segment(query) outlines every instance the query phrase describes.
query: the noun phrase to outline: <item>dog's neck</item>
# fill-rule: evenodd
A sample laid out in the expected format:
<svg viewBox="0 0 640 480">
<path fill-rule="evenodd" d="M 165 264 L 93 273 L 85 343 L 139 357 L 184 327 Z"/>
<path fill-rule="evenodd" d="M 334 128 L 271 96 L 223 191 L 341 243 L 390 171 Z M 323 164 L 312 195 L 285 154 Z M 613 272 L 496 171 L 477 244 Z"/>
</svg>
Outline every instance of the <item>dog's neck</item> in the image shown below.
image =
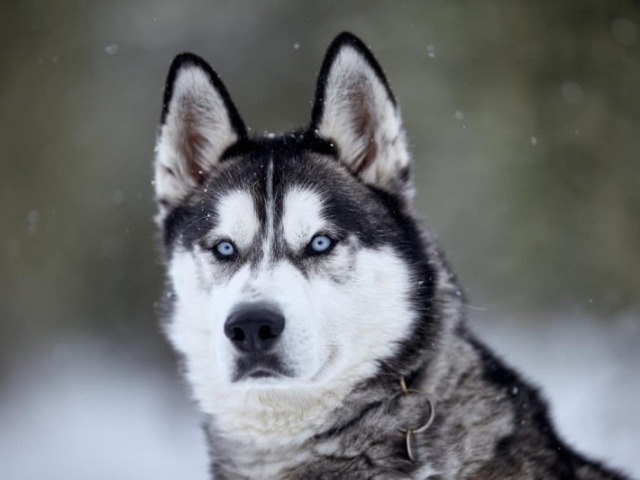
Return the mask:
<svg viewBox="0 0 640 480">
<path fill-rule="evenodd" d="M 233 428 L 229 419 L 214 416 L 209 416 L 205 429 L 209 442 L 212 466 L 217 478 L 297 478 L 296 465 L 310 463 L 316 457 L 335 450 L 349 448 L 355 456 L 361 451 L 368 449 L 371 443 L 388 442 L 397 444 L 399 449 L 398 463 L 411 463 L 410 453 L 407 449 L 407 429 L 417 429 L 431 421 L 434 407 L 424 394 L 416 395 L 414 388 L 424 376 L 424 364 L 420 369 L 408 373 L 406 382 L 400 382 L 404 377 L 400 374 L 393 380 L 372 383 L 366 382 L 360 387 L 341 393 L 330 388 L 331 394 L 313 396 L 308 395 L 306 399 L 298 398 L 292 402 L 279 402 L 274 398 L 251 399 L 260 402 L 260 411 L 247 411 L 241 422 L 235 419 Z M 349 438 L 348 445 L 340 445 L 345 437 Z M 370 426 L 363 429 L 363 423 Z"/>
</svg>

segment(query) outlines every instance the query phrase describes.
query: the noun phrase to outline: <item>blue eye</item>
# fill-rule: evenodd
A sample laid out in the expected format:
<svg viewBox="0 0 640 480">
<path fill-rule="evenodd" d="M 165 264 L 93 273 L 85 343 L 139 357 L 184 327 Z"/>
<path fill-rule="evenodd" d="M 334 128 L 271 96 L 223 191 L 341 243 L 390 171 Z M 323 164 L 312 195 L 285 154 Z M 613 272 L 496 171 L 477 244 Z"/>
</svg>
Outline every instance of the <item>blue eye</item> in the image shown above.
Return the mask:
<svg viewBox="0 0 640 480">
<path fill-rule="evenodd" d="M 309 245 L 309 249 L 311 254 L 320 254 L 327 253 L 331 250 L 334 245 L 334 240 L 326 235 L 316 235 L 311 241 Z"/>
<path fill-rule="evenodd" d="M 229 259 L 233 257 L 236 253 L 236 249 L 234 245 L 229 241 L 221 241 L 214 246 L 214 252 L 218 258 L 225 259 Z"/>
</svg>

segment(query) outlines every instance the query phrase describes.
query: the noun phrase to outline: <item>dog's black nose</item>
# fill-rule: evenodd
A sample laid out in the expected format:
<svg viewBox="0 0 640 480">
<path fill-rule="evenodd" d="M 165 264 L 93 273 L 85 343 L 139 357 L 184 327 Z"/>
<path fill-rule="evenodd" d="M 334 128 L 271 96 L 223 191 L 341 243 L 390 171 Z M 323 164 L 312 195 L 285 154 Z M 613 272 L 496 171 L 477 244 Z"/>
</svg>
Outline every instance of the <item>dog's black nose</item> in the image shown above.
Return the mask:
<svg viewBox="0 0 640 480">
<path fill-rule="evenodd" d="M 243 306 L 235 310 L 226 320 L 224 328 L 225 334 L 236 348 L 244 353 L 255 354 L 268 352 L 274 345 L 284 330 L 285 322 L 284 316 L 272 306 L 261 304 L 252 304 Z"/>
</svg>

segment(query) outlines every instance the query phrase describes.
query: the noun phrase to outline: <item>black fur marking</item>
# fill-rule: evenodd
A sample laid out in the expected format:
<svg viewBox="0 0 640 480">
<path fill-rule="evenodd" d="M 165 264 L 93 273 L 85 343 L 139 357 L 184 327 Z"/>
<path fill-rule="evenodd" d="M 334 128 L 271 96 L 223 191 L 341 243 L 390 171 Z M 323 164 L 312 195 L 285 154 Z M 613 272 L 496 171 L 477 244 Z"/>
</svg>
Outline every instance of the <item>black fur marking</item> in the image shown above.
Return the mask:
<svg viewBox="0 0 640 480">
<path fill-rule="evenodd" d="M 381 381 L 382 377 L 392 384 L 399 382 L 398 372 L 407 376 L 411 371 L 416 375 L 427 366 L 424 361 L 425 356 L 418 353 L 427 351 L 429 346 L 439 341 L 440 323 L 441 314 L 433 305 L 436 283 L 436 274 L 429 262 L 419 229 L 414 219 L 406 213 L 406 207 L 402 199 L 383 190 L 370 186 L 369 188 L 375 195 L 379 203 L 386 208 L 389 218 L 393 219 L 396 224 L 393 230 L 401 232 L 401 237 L 394 240 L 394 247 L 401 255 L 410 267 L 412 272 L 412 279 L 415 283 L 411 300 L 413 304 L 417 317 L 414 327 L 413 333 L 400 343 L 397 354 L 392 359 L 385 359 L 381 364 L 381 370 L 375 381 Z M 414 365 L 417 358 L 423 359 L 421 365 Z"/>
<path fill-rule="evenodd" d="M 328 141 L 318 137 L 311 132 L 299 130 L 296 130 L 283 135 L 271 138 L 266 137 L 244 138 L 229 147 L 223 154 L 221 160 L 223 161 L 231 158 L 240 157 L 251 157 L 262 156 L 266 154 L 272 157 L 298 155 L 306 151 L 337 158 L 337 149 Z"/>
<path fill-rule="evenodd" d="M 312 132 L 319 126 L 324 110 L 324 103 L 328 81 L 328 78 L 335 60 L 344 47 L 348 47 L 352 48 L 363 57 L 378 79 L 384 87 L 393 105 L 396 106 L 396 100 L 381 66 L 379 64 L 369 49 L 359 38 L 348 32 L 343 32 L 336 37 L 329 47 L 318 76 L 315 94 L 315 98 L 311 116 L 311 122 L 308 130 Z"/>
<path fill-rule="evenodd" d="M 398 177 L 401 181 L 406 183 L 410 180 L 411 176 L 411 170 L 409 166 L 402 168 L 399 172 Z"/>
<path fill-rule="evenodd" d="M 247 136 L 246 128 L 225 86 L 217 74 L 205 60 L 194 54 L 185 52 L 177 55 L 172 62 L 166 79 L 161 117 L 161 124 L 164 124 L 170 108 L 171 100 L 173 96 L 174 84 L 181 69 L 190 66 L 194 66 L 205 72 L 214 88 L 221 97 L 223 101 L 232 126 L 235 132 L 241 140 Z"/>
<path fill-rule="evenodd" d="M 197 218 L 192 208 L 184 206 L 178 206 L 169 212 L 164 219 L 163 230 L 163 241 L 166 253 L 170 251 L 172 246 L 178 237 L 189 222 L 194 222 Z"/>
</svg>

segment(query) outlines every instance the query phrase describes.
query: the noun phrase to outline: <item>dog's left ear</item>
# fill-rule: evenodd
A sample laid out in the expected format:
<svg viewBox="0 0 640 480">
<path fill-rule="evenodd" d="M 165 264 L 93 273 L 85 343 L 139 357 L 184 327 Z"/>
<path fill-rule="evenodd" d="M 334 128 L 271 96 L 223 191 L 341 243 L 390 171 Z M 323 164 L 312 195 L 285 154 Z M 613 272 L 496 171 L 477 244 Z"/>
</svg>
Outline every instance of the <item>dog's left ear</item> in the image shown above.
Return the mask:
<svg viewBox="0 0 640 480">
<path fill-rule="evenodd" d="M 398 107 L 381 68 L 371 53 L 361 40 L 349 33 L 341 33 L 330 45 L 319 75 L 310 128 L 319 136 L 332 142 L 337 149 L 340 161 L 354 174 L 364 182 L 394 194 L 399 195 L 410 201 L 414 195 L 410 179 L 410 157 Z"/>
</svg>

